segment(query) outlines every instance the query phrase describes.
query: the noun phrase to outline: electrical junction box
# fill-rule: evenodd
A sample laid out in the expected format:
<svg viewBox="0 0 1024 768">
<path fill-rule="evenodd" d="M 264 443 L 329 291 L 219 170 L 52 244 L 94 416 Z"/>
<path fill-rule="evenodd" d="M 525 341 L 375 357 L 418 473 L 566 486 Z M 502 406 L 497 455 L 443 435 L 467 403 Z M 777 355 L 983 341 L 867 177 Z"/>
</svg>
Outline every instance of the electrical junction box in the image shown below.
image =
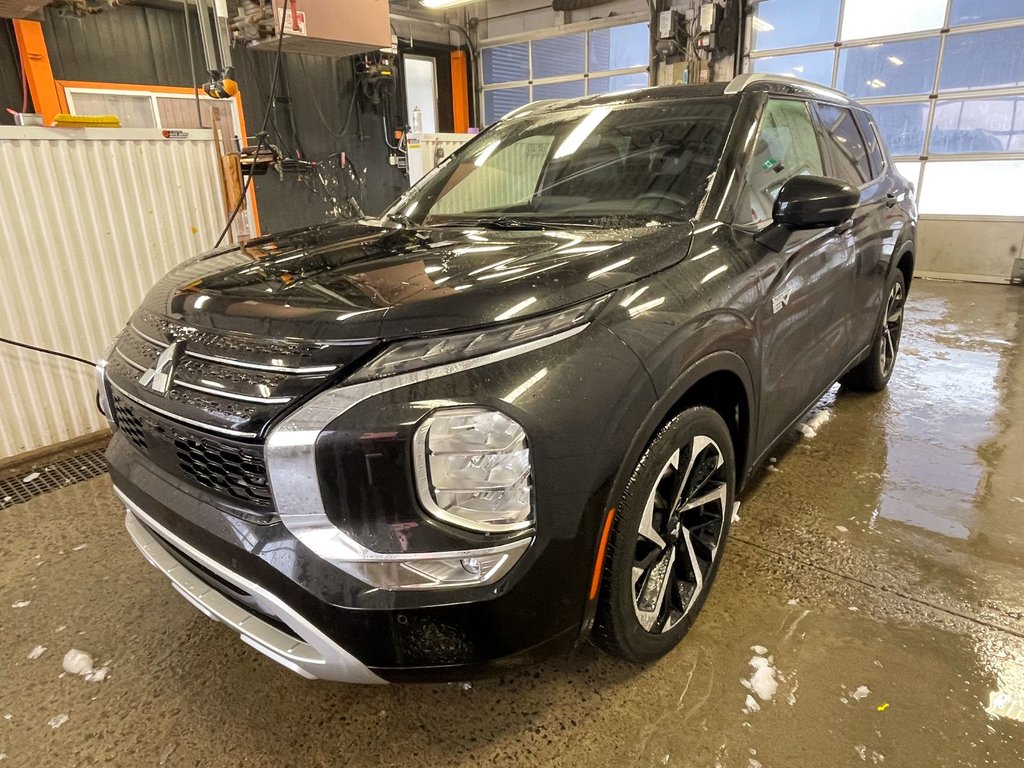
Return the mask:
<svg viewBox="0 0 1024 768">
<path fill-rule="evenodd" d="M 679 24 L 677 11 L 673 10 L 659 12 L 658 16 L 657 39 L 676 39 Z"/>
<path fill-rule="evenodd" d="M 409 135 L 407 144 L 408 156 L 408 172 L 410 184 L 414 184 L 440 163 L 445 158 L 474 137 L 474 134 L 450 133 L 419 133 Z"/>
<path fill-rule="evenodd" d="M 240 35 L 237 26 L 232 30 L 236 38 L 251 48 L 274 52 L 277 48 L 279 34 L 283 31 L 282 50 L 286 52 L 335 56 L 348 56 L 392 47 L 389 0 L 300 0 L 294 3 L 288 1 L 282 28 L 282 14 L 286 0 L 273 0 L 264 6 L 267 12 L 273 12 L 272 27 L 268 23 L 249 25 L 250 29 L 261 29 L 254 40 L 251 35 Z M 244 12 L 244 4 L 240 9 L 240 17 Z"/>
<path fill-rule="evenodd" d="M 714 32 L 716 27 L 718 7 L 713 3 L 707 3 L 700 8 L 698 27 L 700 34 L 704 34 Z"/>
</svg>

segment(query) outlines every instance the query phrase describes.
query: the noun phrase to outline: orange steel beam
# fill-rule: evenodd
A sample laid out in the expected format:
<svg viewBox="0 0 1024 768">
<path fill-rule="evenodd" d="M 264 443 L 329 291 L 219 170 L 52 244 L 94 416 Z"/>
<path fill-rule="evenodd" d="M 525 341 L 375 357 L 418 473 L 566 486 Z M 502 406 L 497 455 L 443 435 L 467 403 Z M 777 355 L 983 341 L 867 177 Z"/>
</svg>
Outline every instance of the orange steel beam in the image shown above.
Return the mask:
<svg viewBox="0 0 1024 768">
<path fill-rule="evenodd" d="M 457 133 L 466 133 L 470 126 L 469 96 L 467 76 L 467 57 L 465 51 L 458 50 L 450 52 L 451 65 L 453 124 L 453 130 Z"/>
<path fill-rule="evenodd" d="M 42 115 L 44 124 L 51 124 L 54 118 L 61 110 L 60 102 L 46 46 L 41 23 L 34 21 L 15 19 L 13 23 L 21 64 L 27 80 L 35 111 Z"/>
</svg>

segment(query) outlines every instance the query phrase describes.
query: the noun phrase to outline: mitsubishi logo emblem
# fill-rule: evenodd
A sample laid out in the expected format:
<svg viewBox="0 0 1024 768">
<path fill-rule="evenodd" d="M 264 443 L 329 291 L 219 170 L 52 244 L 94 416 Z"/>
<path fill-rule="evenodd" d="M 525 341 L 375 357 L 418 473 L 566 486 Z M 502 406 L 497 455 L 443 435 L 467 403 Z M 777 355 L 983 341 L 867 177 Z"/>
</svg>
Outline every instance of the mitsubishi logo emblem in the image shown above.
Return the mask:
<svg viewBox="0 0 1024 768">
<path fill-rule="evenodd" d="M 183 348 L 183 342 L 178 341 L 169 345 L 158 357 L 153 367 L 146 370 L 139 378 L 139 384 L 160 395 L 166 395 L 173 383 L 174 371 Z"/>
</svg>

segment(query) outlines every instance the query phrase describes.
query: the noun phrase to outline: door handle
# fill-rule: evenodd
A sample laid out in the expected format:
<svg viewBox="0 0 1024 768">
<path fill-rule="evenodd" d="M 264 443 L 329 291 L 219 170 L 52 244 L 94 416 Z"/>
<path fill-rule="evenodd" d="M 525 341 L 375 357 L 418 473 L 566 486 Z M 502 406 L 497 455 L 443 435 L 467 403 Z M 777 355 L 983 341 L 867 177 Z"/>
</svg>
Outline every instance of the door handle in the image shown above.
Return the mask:
<svg viewBox="0 0 1024 768">
<path fill-rule="evenodd" d="M 886 205 L 891 208 L 891 207 L 895 206 L 898 200 L 898 195 L 894 192 L 889 192 L 886 196 Z"/>
</svg>

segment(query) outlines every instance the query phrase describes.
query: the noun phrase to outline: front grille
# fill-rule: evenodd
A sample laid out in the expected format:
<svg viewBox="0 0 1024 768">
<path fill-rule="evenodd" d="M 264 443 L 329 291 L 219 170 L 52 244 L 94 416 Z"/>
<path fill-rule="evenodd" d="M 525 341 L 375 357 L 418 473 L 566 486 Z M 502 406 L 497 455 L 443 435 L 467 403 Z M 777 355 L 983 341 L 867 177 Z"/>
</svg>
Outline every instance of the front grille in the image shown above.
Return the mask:
<svg viewBox="0 0 1024 768">
<path fill-rule="evenodd" d="M 226 493 L 240 500 L 262 507 L 271 507 L 271 498 L 264 461 L 259 451 L 227 446 L 209 438 L 196 439 L 179 434 L 173 437 L 180 468 L 187 477 L 202 486 L 212 490 Z"/>
<path fill-rule="evenodd" d="M 214 498 L 222 509 L 244 519 L 267 523 L 276 520 L 263 456 L 263 436 L 282 411 L 324 387 L 347 366 L 356 364 L 376 343 L 369 340 L 322 342 L 311 340 L 263 338 L 234 331 L 191 327 L 140 309 L 121 334 L 106 366 L 114 419 L 127 440 L 156 467 Z M 157 366 L 160 355 L 174 340 L 182 343 L 173 362 L 169 389 L 160 393 L 139 381 Z"/>
<path fill-rule="evenodd" d="M 126 404 L 126 401 L 116 397 L 113 402 L 116 424 L 125 435 L 141 452 L 146 452 L 148 448 L 145 431 L 143 423 Z"/>
<path fill-rule="evenodd" d="M 260 524 L 273 523 L 276 519 L 261 446 L 202 433 L 158 415 L 114 392 L 111 399 L 119 431 L 150 461 L 164 471 L 231 503 L 218 505 L 229 513 Z"/>
</svg>

